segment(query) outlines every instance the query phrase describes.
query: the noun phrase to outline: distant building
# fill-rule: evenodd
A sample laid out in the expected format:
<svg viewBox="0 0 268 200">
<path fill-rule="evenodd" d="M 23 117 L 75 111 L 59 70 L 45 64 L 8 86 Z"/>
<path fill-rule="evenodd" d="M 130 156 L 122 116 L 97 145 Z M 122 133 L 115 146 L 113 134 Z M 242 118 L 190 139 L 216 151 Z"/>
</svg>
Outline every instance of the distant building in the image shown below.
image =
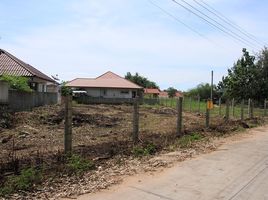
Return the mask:
<svg viewBox="0 0 268 200">
<path fill-rule="evenodd" d="M 144 97 L 154 98 L 158 98 L 160 93 L 160 90 L 156 88 L 145 88 L 144 91 Z"/>
<path fill-rule="evenodd" d="M 0 49 L 0 77 L 3 75 L 8 75 L 25 77 L 29 78 L 29 85 L 34 91 L 41 92 L 47 92 L 47 89 L 48 85 L 53 85 L 54 90 L 49 92 L 57 92 L 57 87 L 58 85 L 55 80 L 46 75 L 32 66 L 22 61 L 6 51 L 2 49 Z"/>
<path fill-rule="evenodd" d="M 77 78 L 67 83 L 66 86 L 78 91 L 86 91 L 87 95 L 91 97 L 108 98 L 135 98 L 142 95 L 143 87 L 133 83 L 130 81 L 110 71 L 109 71 L 104 74 L 96 78 Z"/>
<path fill-rule="evenodd" d="M 159 95 L 159 98 L 169 98 L 168 92 L 164 91 L 161 91 Z M 178 90 L 175 94 L 175 98 L 183 97 L 183 93 L 179 91 Z"/>
</svg>

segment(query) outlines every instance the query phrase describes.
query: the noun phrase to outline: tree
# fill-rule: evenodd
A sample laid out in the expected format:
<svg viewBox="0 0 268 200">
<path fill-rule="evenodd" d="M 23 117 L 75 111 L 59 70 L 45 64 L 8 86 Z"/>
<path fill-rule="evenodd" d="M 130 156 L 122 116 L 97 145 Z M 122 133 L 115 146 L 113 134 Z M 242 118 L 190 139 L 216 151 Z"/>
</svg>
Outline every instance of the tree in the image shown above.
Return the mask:
<svg viewBox="0 0 268 200">
<path fill-rule="evenodd" d="M 125 74 L 125 79 L 126 79 L 134 83 L 143 87 L 144 88 L 158 88 L 159 90 L 159 86 L 154 82 L 149 80 L 145 77 L 140 75 L 137 73 L 134 74 L 136 75 L 133 75 L 129 72 L 127 72 L 126 76 Z"/>
<path fill-rule="evenodd" d="M 231 98 L 235 98 L 239 100 L 244 99 L 252 98 L 256 100 L 260 100 L 260 93 L 262 85 L 262 77 L 261 70 L 260 66 L 256 65 L 255 62 L 255 56 L 250 55 L 248 51 L 245 49 L 242 50 L 243 54 L 242 57 L 235 63 L 231 69 L 228 69 L 228 74 L 227 76 L 222 78 L 222 82 L 221 80 L 218 85 L 218 89 L 222 91 L 222 95 Z"/>
<path fill-rule="evenodd" d="M 211 94 L 211 85 L 208 83 L 202 83 L 196 86 L 196 87 L 191 89 L 186 92 L 186 96 L 197 97 L 199 96 L 201 100 L 205 100 L 209 98 L 210 98 Z M 218 89 L 217 91 L 216 85 L 213 85 L 213 96 L 214 98 L 218 98 L 219 96 Z"/>
<path fill-rule="evenodd" d="M 0 80 L 7 82 L 12 89 L 15 89 L 19 91 L 28 92 L 32 92 L 32 90 L 29 85 L 29 79 L 25 77 L 16 76 L 6 75 L 2 75 L 0 78 Z"/>
<path fill-rule="evenodd" d="M 167 91 L 169 98 L 172 98 L 176 96 L 177 89 L 173 88 L 174 87 L 169 87 L 167 90 Z"/>
</svg>

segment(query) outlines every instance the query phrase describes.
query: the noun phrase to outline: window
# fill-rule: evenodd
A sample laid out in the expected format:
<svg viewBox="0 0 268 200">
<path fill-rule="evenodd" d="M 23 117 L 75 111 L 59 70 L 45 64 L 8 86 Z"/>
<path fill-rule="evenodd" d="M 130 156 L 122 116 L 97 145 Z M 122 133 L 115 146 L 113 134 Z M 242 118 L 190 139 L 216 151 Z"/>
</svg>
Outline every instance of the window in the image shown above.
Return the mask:
<svg viewBox="0 0 268 200">
<path fill-rule="evenodd" d="M 123 94 L 129 94 L 129 91 L 128 90 L 124 90 L 119 93 Z"/>
</svg>

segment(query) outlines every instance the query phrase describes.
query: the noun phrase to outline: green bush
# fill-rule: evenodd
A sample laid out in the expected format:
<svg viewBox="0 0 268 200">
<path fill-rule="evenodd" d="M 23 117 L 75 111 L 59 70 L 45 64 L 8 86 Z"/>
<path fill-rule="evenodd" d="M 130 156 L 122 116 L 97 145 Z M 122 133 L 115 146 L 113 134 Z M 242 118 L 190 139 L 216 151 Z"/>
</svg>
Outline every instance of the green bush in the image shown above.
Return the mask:
<svg viewBox="0 0 268 200">
<path fill-rule="evenodd" d="M 40 183 L 42 179 L 42 175 L 41 175 L 40 171 L 33 168 L 27 168 L 29 169 L 24 169 L 22 170 L 20 175 L 16 176 L 17 175 L 10 176 L 1 187 L 0 190 L 0 194 L 1 196 L 5 196 L 15 192 L 18 191 L 27 191 L 31 190 L 33 186 Z"/>
<path fill-rule="evenodd" d="M 88 170 L 94 169 L 95 167 L 94 163 L 92 161 L 85 159 L 78 155 L 76 155 L 74 154 L 67 158 L 67 168 L 70 173 L 80 174 Z"/>
<path fill-rule="evenodd" d="M 178 139 L 178 145 L 182 148 L 187 148 L 191 146 L 194 141 L 197 141 L 203 138 L 202 137 L 201 135 L 197 133 L 194 133 L 190 135 L 186 135 Z"/>
<path fill-rule="evenodd" d="M 6 75 L 2 75 L 4 76 L 0 77 L 0 80 L 7 82 L 12 89 L 14 89 L 25 92 L 32 92 L 32 90 L 29 85 L 28 83 L 29 79 L 25 77 L 16 76 Z"/>
<path fill-rule="evenodd" d="M 154 155 L 152 154 L 156 153 L 156 146 L 153 144 L 152 143 L 148 144 L 148 145 L 144 147 L 136 146 L 133 148 L 132 152 L 135 157 L 139 157 L 143 156 Z"/>
</svg>

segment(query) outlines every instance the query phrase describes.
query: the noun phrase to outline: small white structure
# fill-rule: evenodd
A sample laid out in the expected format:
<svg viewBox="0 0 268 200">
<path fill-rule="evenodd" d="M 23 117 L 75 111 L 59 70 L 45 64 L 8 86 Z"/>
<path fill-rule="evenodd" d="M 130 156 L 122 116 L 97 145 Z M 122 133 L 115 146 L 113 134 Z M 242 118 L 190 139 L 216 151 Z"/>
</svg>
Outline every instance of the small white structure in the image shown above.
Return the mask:
<svg viewBox="0 0 268 200">
<path fill-rule="evenodd" d="M 110 71 L 96 78 L 78 78 L 71 81 L 66 84 L 66 86 L 70 87 L 75 90 L 86 91 L 88 96 L 92 97 L 105 98 L 134 98 L 139 95 L 143 89 L 141 86 L 137 85 L 126 79 Z"/>
</svg>

